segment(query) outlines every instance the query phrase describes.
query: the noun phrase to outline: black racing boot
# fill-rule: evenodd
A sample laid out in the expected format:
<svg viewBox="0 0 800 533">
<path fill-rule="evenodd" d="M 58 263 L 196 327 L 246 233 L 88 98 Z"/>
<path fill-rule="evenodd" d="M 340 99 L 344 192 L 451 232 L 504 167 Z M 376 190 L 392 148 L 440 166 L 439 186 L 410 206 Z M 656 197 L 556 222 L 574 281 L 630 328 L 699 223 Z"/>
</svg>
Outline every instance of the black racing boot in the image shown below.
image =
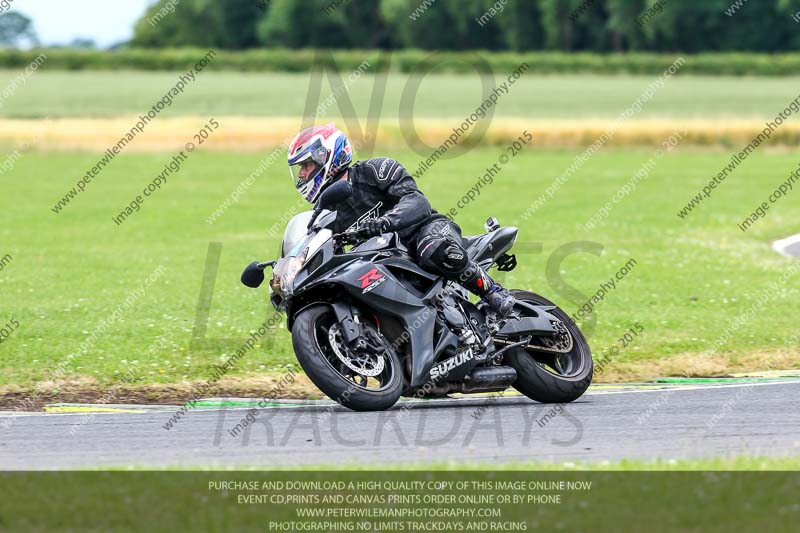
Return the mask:
<svg viewBox="0 0 800 533">
<path fill-rule="evenodd" d="M 500 318 L 506 317 L 512 310 L 515 304 L 515 299 L 508 290 L 503 288 L 500 284 L 496 282 L 480 267 L 472 261 L 459 280 L 463 286 L 486 302 L 491 309 L 495 311 Z"/>
</svg>

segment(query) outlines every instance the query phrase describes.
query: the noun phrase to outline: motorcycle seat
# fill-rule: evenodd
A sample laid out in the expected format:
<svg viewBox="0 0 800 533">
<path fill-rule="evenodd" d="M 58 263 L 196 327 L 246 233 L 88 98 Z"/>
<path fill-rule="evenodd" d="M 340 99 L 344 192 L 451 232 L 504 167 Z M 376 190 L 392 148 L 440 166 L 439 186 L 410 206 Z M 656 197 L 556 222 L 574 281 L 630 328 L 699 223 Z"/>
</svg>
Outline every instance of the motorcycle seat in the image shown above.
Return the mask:
<svg viewBox="0 0 800 533">
<path fill-rule="evenodd" d="M 487 246 L 490 234 L 482 234 L 480 235 L 466 236 L 462 237 L 462 242 L 463 246 L 467 251 L 470 256 L 474 258 L 473 256 L 480 251 L 484 250 Z"/>
</svg>

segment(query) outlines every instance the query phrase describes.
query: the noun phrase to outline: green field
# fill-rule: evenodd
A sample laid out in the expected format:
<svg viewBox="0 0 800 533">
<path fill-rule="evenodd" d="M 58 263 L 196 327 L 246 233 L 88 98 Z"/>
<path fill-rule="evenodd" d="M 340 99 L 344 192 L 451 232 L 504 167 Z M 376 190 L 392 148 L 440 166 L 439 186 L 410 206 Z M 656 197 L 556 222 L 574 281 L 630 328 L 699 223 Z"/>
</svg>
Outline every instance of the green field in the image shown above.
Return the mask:
<svg viewBox="0 0 800 533">
<path fill-rule="evenodd" d="M 253 259 L 271 259 L 281 238 L 266 231 L 299 201 L 282 162 L 268 169 L 236 204 L 211 226 L 205 220 L 258 164 L 259 155 L 197 152 L 169 182 L 118 228 L 112 220 L 170 159 L 171 154 L 121 155 L 63 212 L 55 215 L 50 208 L 97 159 L 98 154 L 29 152 L 2 179 L 0 257 L 13 256 L 0 273 L 1 323 L 13 318 L 20 324 L 0 346 L 0 388 L 27 388 L 50 377 L 54 368 L 74 353 L 66 377 L 86 387 L 111 384 L 134 365 L 138 368 L 140 385 L 207 379 L 212 366 L 230 355 L 267 314 L 266 292 L 249 290 L 239 284 L 240 269 Z M 605 370 L 623 367 L 638 377 L 648 377 L 652 362 L 694 353 L 697 362 L 730 321 L 747 312 L 764 289 L 777 280 L 791 262 L 770 250 L 769 241 L 800 232 L 800 205 L 792 198 L 783 199 L 746 234 L 736 227 L 798 164 L 795 155 L 756 153 L 685 221 L 675 213 L 727 160 L 725 153 L 675 152 L 661 160 L 651 174 L 591 232 L 581 226 L 653 153 L 644 150 L 604 151 L 591 158 L 534 217 L 522 224 L 519 218 L 534 199 L 573 162 L 574 152 L 540 151 L 518 155 L 457 219 L 468 235 L 480 231 L 484 218 L 495 215 L 505 224 L 520 223 L 521 265 L 503 278 L 507 285 L 542 292 L 573 313 L 632 257 L 638 263 L 596 309 L 597 325 L 589 339 L 597 358 L 637 321 L 645 330 Z M 759 354 L 796 351 L 786 340 L 800 321 L 800 279 L 794 276 L 767 307 L 761 307 L 722 349 L 729 361 L 760 369 Z M 444 212 L 458 201 L 502 151 L 483 148 L 437 164 L 419 183 L 436 208 Z M 230 376 L 246 379 L 277 371 L 294 360 L 285 328 L 270 333 L 263 347 L 244 358 Z M 223 245 L 206 335 L 209 340 L 202 348 L 189 350 L 208 246 L 214 241 Z M 571 253 L 560 266 L 562 280 L 581 294 L 570 293 L 562 286 L 551 287 L 545 272 L 548 259 L 562 245 L 587 239 L 603 246 L 603 254 Z M 160 264 L 165 273 L 99 336 L 92 348 L 80 353 L 80 346 Z M 410 151 L 387 153 L 414 169 L 420 157 Z M 163 346 L 150 349 L 158 338 Z"/>
<path fill-rule="evenodd" d="M 141 113 L 151 107 L 177 80 L 179 72 L 48 71 L 44 66 L 3 103 L 0 116 L 21 118 L 58 117 L 99 117 Z M 504 117 L 585 119 L 615 117 L 631 105 L 657 76 L 563 75 L 526 74 L 502 97 L 495 114 Z M 668 80 L 636 118 L 771 118 L 797 96 L 798 78 L 753 78 L 678 76 Z M 163 115 L 303 116 L 310 78 L 310 74 L 214 72 L 210 70 L 202 73 Z M 481 102 L 481 84 L 478 75 L 433 74 L 426 77 L 419 87 L 413 112 L 415 117 L 461 117 L 472 112 Z M 399 114 L 401 97 L 408 87 L 409 75 L 391 72 L 387 78 L 381 116 L 394 118 Z M 350 84 L 347 90 L 362 121 L 367 116 L 376 76 L 365 74 Z M 0 88 L 7 87 L 20 71 L 4 70 L 0 72 Z M 313 102 L 312 110 L 331 93 L 329 79 L 323 78 L 321 98 Z M 327 111 L 327 117 L 336 118 L 343 114 L 335 103 Z M 498 74 L 498 83 L 505 79 Z"/>
</svg>

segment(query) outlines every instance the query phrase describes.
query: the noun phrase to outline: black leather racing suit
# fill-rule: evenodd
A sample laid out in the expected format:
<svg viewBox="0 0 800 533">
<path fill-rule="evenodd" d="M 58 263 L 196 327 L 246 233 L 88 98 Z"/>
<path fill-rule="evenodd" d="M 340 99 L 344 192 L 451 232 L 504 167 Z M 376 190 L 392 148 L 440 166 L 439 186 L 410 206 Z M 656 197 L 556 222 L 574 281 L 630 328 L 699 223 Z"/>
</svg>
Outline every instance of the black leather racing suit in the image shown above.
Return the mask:
<svg viewBox="0 0 800 533">
<path fill-rule="evenodd" d="M 463 245 L 460 227 L 443 215 L 433 210 L 428 200 L 418 188 L 413 178 L 399 162 L 388 158 L 374 158 L 356 163 L 349 168 L 347 176 L 353 191 L 352 196 L 343 204 L 337 205 L 337 218 L 334 224 L 334 232 L 357 229 L 361 223 L 372 218 L 384 217 L 389 222 L 391 231 L 396 231 L 402 241 L 416 258 L 421 267 L 458 283 L 482 298 L 495 288 L 500 288 L 481 268 L 470 259 Z"/>
</svg>

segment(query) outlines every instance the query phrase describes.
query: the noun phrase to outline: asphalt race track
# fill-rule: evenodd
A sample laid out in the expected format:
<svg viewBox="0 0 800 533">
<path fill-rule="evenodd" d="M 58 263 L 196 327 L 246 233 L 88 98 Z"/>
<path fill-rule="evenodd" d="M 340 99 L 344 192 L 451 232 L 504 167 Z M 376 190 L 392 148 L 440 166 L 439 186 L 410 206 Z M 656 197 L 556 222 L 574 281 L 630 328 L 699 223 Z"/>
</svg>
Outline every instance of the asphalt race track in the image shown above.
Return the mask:
<svg viewBox="0 0 800 533">
<path fill-rule="evenodd" d="M 537 404 L 517 395 L 414 402 L 382 413 L 357 413 L 327 404 L 292 404 L 255 410 L 253 423 L 233 437 L 230 431 L 251 411 L 248 407 L 194 408 L 169 430 L 163 427 L 175 411 L 175 407 L 123 407 L 123 412 L 0 414 L 0 467 L 4 470 L 29 469 L 57 469 L 115 466 L 256 467 L 358 464 L 405 464 L 419 462 L 509 462 L 540 461 L 557 462 L 643 460 L 738 456 L 800 455 L 800 414 L 794 401 L 800 394 L 800 379 L 786 379 L 728 383 L 697 384 L 668 389 L 601 386 L 568 406 Z"/>
</svg>

